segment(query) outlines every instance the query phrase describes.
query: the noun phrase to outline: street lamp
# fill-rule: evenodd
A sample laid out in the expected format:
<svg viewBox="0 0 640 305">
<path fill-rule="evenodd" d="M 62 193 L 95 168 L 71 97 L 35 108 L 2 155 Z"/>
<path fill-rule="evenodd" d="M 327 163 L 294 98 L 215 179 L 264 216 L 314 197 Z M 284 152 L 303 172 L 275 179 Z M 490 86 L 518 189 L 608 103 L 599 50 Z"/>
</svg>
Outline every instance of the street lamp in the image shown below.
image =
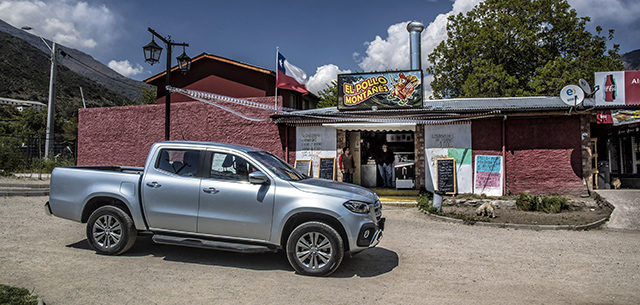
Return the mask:
<svg viewBox="0 0 640 305">
<path fill-rule="evenodd" d="M 55 100 L 55 80 L 56 76 L 57 56 L 56 43 L 52 41 L 52 47 L 50 47 L 43 37 L 34 29 L 28 26 L 23 26 L 22 29 L 26 31 L 33 30 L 41 39 L 49 49 L 51 52 L 51 70 L 50 74 L 49 95 L 48 105 L 47 122 L 46 129 L 45 148 L 45 152 L 44 157 L 46 160 L 51 149 L 54 135 L 54 128 Z"/>
<path fill-rule="evenodd" d="M 170 86 L 171 59 L 172 47 L 175 46 L 183 46 L 183 54 L 177 57 L 178 62 L 181 72 L 185 73 L 189 71 L 191 64 L 191 59 L 184 51 L 184 47 L 190 46 L 186 43 L 174 43 L 168 35 L 166 39 L 150 28 L 148 28 L 148 31 L 165 43 L 167 48 L 166 75 L 166 86 Z M 150 43 L 143 47 L 145 57 L 145 61 L 152 65 L 158 62 L 161 54 L 162 48 L 156 44 L 152 35 L 152 40 Z M 170 100 L 171 92 L 167 91 L 165 99 L 165 140 L 170 140 Z"/>
</svg>

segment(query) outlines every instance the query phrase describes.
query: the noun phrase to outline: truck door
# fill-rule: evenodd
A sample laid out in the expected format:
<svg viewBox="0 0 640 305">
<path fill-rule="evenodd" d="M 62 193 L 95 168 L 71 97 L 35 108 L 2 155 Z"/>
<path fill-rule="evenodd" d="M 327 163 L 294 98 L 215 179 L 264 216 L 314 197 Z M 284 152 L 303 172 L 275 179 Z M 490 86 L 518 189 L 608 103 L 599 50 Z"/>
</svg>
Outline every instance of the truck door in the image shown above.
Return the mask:
<svg viewBox="0 0 640 305">
<path fill-rule="evenodd" d="M 196 226 L 200 192 L 201 194 L 200 183 L 201 178 L 197 176 L 201 153 L 197 150 L 177 149 L 162 149 L 159 154 L 152 168 L 147 169 L 142 182 L 141 191 L 147 220 L 151 229 L 173 230 L 177 231 L 196 232 Z"/>
<path fill-rule="evenodd" d="M 271 229 L 275 187 L 274 183 L 262 185 L 253 184 L 248 181 L 248 174 L 258 169 L 243 157 L 230 153 L 213 151 L 207 154 L 207 165 L 210 160 L 210 172 L 205 174 L 201 182 L 200 208 L 198 214 L 198 233 L 262 240 L 269 240 Z"/>
</svg>

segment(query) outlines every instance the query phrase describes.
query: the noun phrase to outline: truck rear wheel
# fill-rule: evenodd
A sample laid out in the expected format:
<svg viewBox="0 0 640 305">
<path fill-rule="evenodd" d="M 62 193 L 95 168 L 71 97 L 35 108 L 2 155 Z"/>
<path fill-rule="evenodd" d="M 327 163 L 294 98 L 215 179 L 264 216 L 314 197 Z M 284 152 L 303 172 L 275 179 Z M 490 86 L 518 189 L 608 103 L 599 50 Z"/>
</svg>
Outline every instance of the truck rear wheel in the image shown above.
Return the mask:
<svg viewBox="0 0 640 305">
<path fill-rule="evenodd" d="M 119 208 L 112 206 L 103 206 L 92 213 L 88 220 L 86 229 L 87 239 L 91 247 L 99 254 L 114 255 L 118 255 L 125 252 L 131 248 L 135 242 L 137 231 L 129 215 Z"/>
<path fill-rule="evenodd" d="M 333 228 L 325 223 L 312 221 L 303 223 L 294 229 L 289 236 L 286 249 L 288 259 L 290 263 L 297 272 L 304 275 L 325 276 L 331 274 L 339 267 L 344 255 L 344 248 L 342 239 L 338 232 Z"/>
</svg>

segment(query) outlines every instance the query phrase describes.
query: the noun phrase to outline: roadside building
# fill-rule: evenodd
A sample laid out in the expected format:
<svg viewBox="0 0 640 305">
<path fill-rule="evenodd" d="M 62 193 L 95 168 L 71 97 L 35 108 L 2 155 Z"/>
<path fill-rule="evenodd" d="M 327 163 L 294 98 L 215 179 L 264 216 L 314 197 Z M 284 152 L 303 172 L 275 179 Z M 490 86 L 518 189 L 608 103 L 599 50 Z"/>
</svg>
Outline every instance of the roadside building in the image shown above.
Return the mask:
<svg viewBox="0 0 640 305">
<path fill-rule="evenodd" d="M 337 168 L 338 155 L 343 147 L 350 147 L 356 164 L 353 180 L 355 184 L 373 188 L 383 186 L 375 160 L 384 142 L 394 152 L 393 179 L 395 188 L 440 190 L 451 193 L 470 193 L 492 195 L 515 194 L 525 191 L 544 194 L 565 194 L 582 195 L 595 188 L 607 187 L 613 177 L 621 178 L 623 187 L 640 187 L 640 127 L 638 122 L 640 105 L 632 97 L 621 101 L 623 80 L 618 74 L 613 74 L 620 85 L 616 92 L 617 101 L 599 101 L 598 94 L 581 102 L 569 103 L 561 97 L 532 97 L 425 100 L 422 96 L 422 76 L 420 70 L 342 75 L 339 81 L 339 107 L 315 109 L 316 97 L 280 89 L 278 107 L 286 107 L 275 112 L 275 72 L 207 54 L 194 58 L 191 72 L 186 75 L 171 75 L 175 91 L 172 96 L 171 139 L 209 141 L 247 145 L 264 149 L 305 170 L 310 176 L 341 180 L 341 174 Z M 149 105 L 92 109 L 81 109 L 79 113 L 79 136 L 78 165 L 117 165 L 142 166 L 151 143 L 163 140 L 164 106 L 164 75 L 159 74 L 146 81 L 159 87 L 157 105 Z M 596 79 L 597 86 L 607 86 L 605 77 Z M 608 161 L 608 171 L 604 166 L 601 161 Z"/>
</svg>

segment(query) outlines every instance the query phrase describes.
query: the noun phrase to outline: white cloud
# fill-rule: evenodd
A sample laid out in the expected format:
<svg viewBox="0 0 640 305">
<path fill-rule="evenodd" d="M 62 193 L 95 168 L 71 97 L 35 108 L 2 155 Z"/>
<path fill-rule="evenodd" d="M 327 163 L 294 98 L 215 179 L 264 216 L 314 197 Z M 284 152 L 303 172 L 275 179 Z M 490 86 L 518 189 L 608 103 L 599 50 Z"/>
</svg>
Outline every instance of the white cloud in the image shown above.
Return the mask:
<svg viewBox="0 0 640 305">
<path fill-rule="evenodd" d="M 624 25 L 638 22 L 638 17 L 640 14 L 640 1 L 634 0 L 570 0 L 568 1 L 572 8 L 576 9 L 578 16 L 590 16 L 593 23 L 602 25 L 607 24 Z M 603 30 L 607 31 L 608 27 Z"/>
<path fill-rule="evenodd" d="M 352 72 L 349 70 L 340 70 L 339 67 L 333 64 L 328 64 L 317 68 L 315 75 L 311 76 L 308 81 L 306 85 L 307 89 L 314 94 L 318 95 L 318 92 L 328 87 L 332 81 L 337 79 L 337 74 L 350 73 Z"/>
<path fill-rule="evenodd" d="M 387 31 L 388 36 L 384 39 L 377 35 L 373 41 L 365 43 L 367 46 L 366 55 L 359 64 L 360 68 L 366 71 L 394 69 L 407 69 L 410 67 L 409 44 L 409 34 L 406 27 L 410 20 L 390 26 Z M 447 13 L 438 15 L 433 22 L 427 25 L 421 36 L 422 57 L 421 60 L 424 68 L 428 63 L 427 56 L 439 43 L 445 39 L 447 34 L 446 30 L 447 18 L 453 14 L 464 13 L 470 10 L 481 1 L 479 0 L 456 0 L 453 4 L 452 10 Z"/>
<path fill-rule="evenodd" d="M 384 70 L 409 69 L 410 65 L 409 34 L 405 27 L 411 21 L 407 21 L 391 25 L 388 29 L 386 39 L 376 35 L 375 40 L 364 43 L 367 47 L 366 54 L 363 58 L 359 58 L 359 67 L 366 71 L 380 71 Z M 428 24 L 421 34 L 421 42 L 422 54 L 421 59 L 423 70 L 429 63 L 427 57 L 439 43 L 447 37 L 446 27 L 448 16 L 460 13 L 466 13 L 482 1 L 480 0 L 456 0 L 453 4 L 451 11 L 447 13 L 438 15 L 435 20 Z M 425 79 L 425 97 L 428 97 L 432 92 L 430 85 L 432 78 L 427 76 Z"/>
<path fill-rule="evenodd" d="M 130 64 L 128 60 L 120 61 L 111 60 L 108 64 L 110 68 L 124 76 L 129 77 L 131 77 L 142 73 L 144 69 L 141 65 L 137 64 L 136 64 L 135 68 Z"/>
<path fill-rule="evenodd" d="M 104 5 L 91 4 L 84 2 L 62 0 L 40 1 L 33 0 L 17 1 L 0 1 L 0 19 L 18 28 L 29 26 L 33 28 L 43 37 L 66 46 L 80 49 L 84 51 L 98 50 L 106 47 L 118 37 L 122 32 L 117 16 Z"/>
</svg>

